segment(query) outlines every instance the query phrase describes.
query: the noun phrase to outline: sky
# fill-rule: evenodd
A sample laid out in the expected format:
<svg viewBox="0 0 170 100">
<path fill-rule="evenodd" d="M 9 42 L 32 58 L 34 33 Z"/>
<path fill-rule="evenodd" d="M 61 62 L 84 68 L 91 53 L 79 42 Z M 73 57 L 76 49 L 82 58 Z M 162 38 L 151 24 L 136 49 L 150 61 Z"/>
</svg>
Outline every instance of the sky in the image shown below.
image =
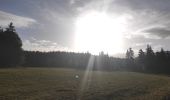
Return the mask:
<svg viewBox="0 0 170 100">
<path fill-rule="evenodd" d="M 5 27 L 11 22 L 13 22 L 16 28 L 17 32 L 21 38 L 23 43 L 23 49 L 26 50 L 54 51 L 58 50 L 63 51 L 67 51 L 86 52 L 82 50 L 76 50 L 74 43 L 75 41 L 76 33 L 75 24 L 78 18 L 86 13 L 91 12 L 89 11 L 104 12 L 111 16 L 115 16 L 118 18 L 123 18 L 125 21 L 126 29 L 123 33 L 123 45 L 120 52 L 115 53 L 110 51 L 106 53 L 108 53 L 111 55 L 120 56 L 130 47 L 137 53 L 138 50 L 141 49 L 145 50 L 147 44 L 150 44 L 155 51 L 157 51 L 163 48 L 166 50 L 170 50 L 170 16 L 170 0 L 0 0 L 0 26 Z"/>
</svg>

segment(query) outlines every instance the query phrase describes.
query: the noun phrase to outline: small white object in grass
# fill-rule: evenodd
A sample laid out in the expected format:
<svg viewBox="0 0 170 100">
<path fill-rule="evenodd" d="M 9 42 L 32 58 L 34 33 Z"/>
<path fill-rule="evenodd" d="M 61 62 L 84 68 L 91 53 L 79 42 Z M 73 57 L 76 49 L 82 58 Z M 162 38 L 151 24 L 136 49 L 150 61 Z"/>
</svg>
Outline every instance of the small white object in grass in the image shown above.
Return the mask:
<svg viewBox="0 0 170 100">
<path fill-rule="evenodd" d="M 75 78 L 78 79 L 79 77 L 79 75 L 75 75 Z"/>
</svg>

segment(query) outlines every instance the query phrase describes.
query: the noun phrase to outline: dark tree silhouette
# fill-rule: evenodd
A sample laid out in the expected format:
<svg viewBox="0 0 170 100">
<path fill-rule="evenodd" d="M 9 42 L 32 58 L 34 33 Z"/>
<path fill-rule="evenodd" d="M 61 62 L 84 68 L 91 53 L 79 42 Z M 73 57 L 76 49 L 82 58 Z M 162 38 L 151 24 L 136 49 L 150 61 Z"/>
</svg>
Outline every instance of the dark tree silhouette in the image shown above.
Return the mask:
<svg viewBox="0 0 170 100">
<path fill-rule="evenodd" d="M 0 29 L 0 33 L 3 32 L 3 28 L 1 26 Z"/>
<path fill-rule="evenodd" d="M 156 52 L 155 54 L 156 58 L 155 56 L 156 63 L 155 66 L 157 70 L 157 72 L 166 72 L 167 73 L 170 68 L 166 66 L 168 66 L 168 63 L 166 62 L 170 62 L 168 60 L 168 53 L 167 55 L 163 48 L 162 47 L 160 52 Z M 170 60 L 170 59 L 169 58 L 169 60 Z"/>
<path fill-rule="evenodd" d="M 1 67 L 5 67 L 6 66 L 10 67 L 19 65 L 20 63 L 21 65 L 21 61 L 23 58 L 23 54 L 21 46 L 22 48 L 22 42 L 15 30 L 15 26 L 14 28 L 12 21 L 4 32 L 3 29 L 1 29 L 0 36 L 0 62 Z"/>
<path fill-rule="evenodd" d="M 138 57 L 135 58 L 134 55 L 132 48 L 127 50 L 129 52 L 125 53 L 128 55 L 126 59 L 122 58 L 119 58 L 109 57 L 108 54 L 104 54 L 104 52 L 100 52 L 98 56 L 96 55 L 92 55 L 89 53 L 83 53 L 65 52 L 61 52 L 57 51 L 53 52 L 48 52 L 30 51 L 24 51 L 25 57 L 25 64 L 23 65 L 30 67 L 64 67 L 68 68 L 85 69 L 87 68 L 90 58 L 94 58 L 93 61 L 94 61 L 92 66 L 90 67 L 93 67 L 93 70 L 104 70 L 111 71 L 118 70 L 137 71 L 143 72 L 158 73 L 170 74 L 170 51 L 164 51 L 162 48 L 160 52 L 158 52 L 154 53 L 151 46 L 148 45 L 145 53 L 141 48 L 139 51 Z"/>
<path fill-rule="evenodd" d="M 133 52 L 132 48 L 129 48 L 126 53 L 126 69 L 129 70 L 136 70 L 137 67 L 135 66 L 134 57 L 134 50 Z"/>
<path fill-rule="evenodd" d="M 137 62 L 138 60 L 138 66 L 142 67 L 141 68 L 140 67 L 141 71 L 145 71 L 145 63 L 144 65 L 145 61 L 145 54 L 142 49 L 140 49 L 138 55 Z"/>
<path fill-rule="evenodd" d="M 156 70 L 154 64 L 155 66 L 155 54 L 151 46 L 149 45 L 147 45 L 146 52 L 145 64 L 146 68 L 149 72 L 153 72 L 152 71 Z"/>
</svg>

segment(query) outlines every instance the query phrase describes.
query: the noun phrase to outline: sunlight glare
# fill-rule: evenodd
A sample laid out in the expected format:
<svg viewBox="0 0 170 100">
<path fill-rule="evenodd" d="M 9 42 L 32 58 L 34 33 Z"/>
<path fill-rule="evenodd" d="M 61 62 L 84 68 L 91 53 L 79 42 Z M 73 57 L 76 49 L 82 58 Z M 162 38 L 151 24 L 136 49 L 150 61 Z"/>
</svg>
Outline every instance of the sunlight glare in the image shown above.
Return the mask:
<svg viewBox="0 0 170 100">
<path fill-rule="evenodd" d="M 123 42 L 123 38 L 122 34 L 125 28 L 124 22 L 125 24 L 125 19 L 122 17 L 116 18 L 106 15 L 108 14 L 96 12 L 92 12 L 78 17 L 75 24 L 76 24 L 75 47 L 78 51 L 88 51 L 94 54 L 98 54 L 101 50 L 102 51 L 109 53 L 111 52 L 112 54 L 114 53 L 118 53 L 122 50 Z"/>
</svg>

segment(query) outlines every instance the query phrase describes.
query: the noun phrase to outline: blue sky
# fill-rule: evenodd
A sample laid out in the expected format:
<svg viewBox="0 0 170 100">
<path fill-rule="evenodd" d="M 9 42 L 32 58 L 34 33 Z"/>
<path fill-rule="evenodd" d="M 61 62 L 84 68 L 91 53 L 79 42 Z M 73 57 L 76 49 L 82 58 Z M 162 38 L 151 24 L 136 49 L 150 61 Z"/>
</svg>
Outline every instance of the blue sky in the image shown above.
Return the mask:
<svg viewBox="0 0 170 100">
<path fill-rule="evenodd" d="M 126 53 L 126 48 L 132 47 L 137 52 L 140 48 L 145 49 L 147 44 L 151 44 L 155 51 L 160 50 L 161 47 L 165 48 L 165 50 L 170 50 L 170 46 L 169 44 L 170 40 L 169 35 L 170 37 L 170 1 L 168 0 L 0 0 L 0 22 L 1 26 L 5 27 L 8 23 L 12 21 L 16 27 L 17 31 L 23 42 L 23 48 L 27 50 L 39 50 L 43 51 L 58 50 L 63 50 L 74 51 L 75 47 L 74 49 L 75 22 L 78 16 L 87 11 L 92 10 L 100 11 L 104 9 L 107 13 L 112 14 L 119 16 L 128 16 L 128 25 L 129 29 L 124 35 L 124 45 L 123 49 Z M 110 51 L 109 54 L 113 54 Z"/>
</svg>

